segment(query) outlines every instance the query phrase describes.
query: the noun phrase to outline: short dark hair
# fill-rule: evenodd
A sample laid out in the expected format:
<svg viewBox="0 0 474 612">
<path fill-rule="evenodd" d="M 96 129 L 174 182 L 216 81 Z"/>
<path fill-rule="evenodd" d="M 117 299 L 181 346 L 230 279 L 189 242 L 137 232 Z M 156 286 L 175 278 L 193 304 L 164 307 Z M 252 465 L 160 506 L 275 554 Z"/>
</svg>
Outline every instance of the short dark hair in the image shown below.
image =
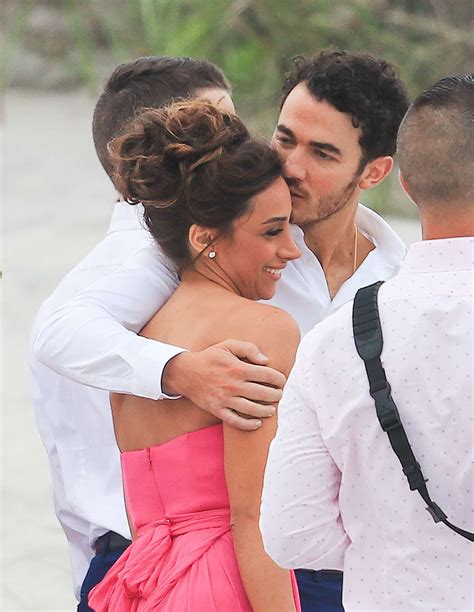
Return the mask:
<svg viewBox="0 0 474 612">
<path fill-rule="evenodd" d="M 400 123 L 408 107 L 408 99 L 404 86 L 398 77 L 394 65 L 365 53 L 350 53 L 343 51 L 323 51 L 317 56 L 309 58 L 298 56 L 293 60 L 293 68 L 285 77 L 282 90 L 281 108 L 289 94 L 298 84 L 304 83 L 311 94 L 318 100 L 327 102 L 338 110 L 351 116 L 353 127 L 360 127 L 362 132 L 359 142 L 362 150 L 360 169 L 369 161 L 381 156 L 392 155 L 396 152 L 396 138 Z"/>
<path fill-rule="evenodd" d="M 198 59 L 160 56 L 142 57 L 118 66 L 110 76 L 96 105 L 92 125 L 94 143 L 100 162 L 111 179 L 113 170 L 107 149 L 108 143 L 115 137 L 120 134 L 136 112 L 148 107 L 157 108 L 176 100 L 192 96 L 197 89 L 211 87 L 221 88 L 230 92 L 230 86 L 221 70 L 210 62 Z"/>
<path fill-rule="evenodd" d="M 251 199 L 271 185 L 282 173 L 281 162 L 276 152 L 266 143 L 252 138 L 245 126 L 239 118 L 220 109 L 206 101 L 195 99 L 175 103 L 165 108 L 144 110 L 128 127 L 127 132 L 114 140 L 110 145 L 111 156 L 116 166 L 114 182 L 122 195 L 130 204 L 143 203 L 145 210 L 144 219 L 151 233 L 166 254 L 181 268 L 192 262 L 188 238 L 190 227 L 194 224 L 216 229 L 222 233 L 229 231 L 234 220 L 251 210 Z"/>
<path fill-rule="evenodd" d="M 441 79 L 415 99 L 401 125 L 398 138 L 398 152 L 400 169 L 411 196 L 417 204 L 454 202 L 465 203 L 474 203 L 474 74 L 460 76 L 449 76 Z"/>
</svg>

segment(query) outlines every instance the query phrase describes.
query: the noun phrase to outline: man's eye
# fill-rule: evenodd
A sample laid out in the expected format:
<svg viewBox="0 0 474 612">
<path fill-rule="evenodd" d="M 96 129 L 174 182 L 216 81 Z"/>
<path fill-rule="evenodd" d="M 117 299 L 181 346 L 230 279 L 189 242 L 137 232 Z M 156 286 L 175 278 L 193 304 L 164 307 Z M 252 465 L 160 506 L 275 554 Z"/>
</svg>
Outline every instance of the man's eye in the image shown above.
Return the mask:
<svg viewBox="0 0 474 612">
<path fill-rule="evenodd" d="M 281 228 L 276 228 L 269 230 L 264 234 L 267 236 L 275 236 L 279 234 L 283 231 Z"/>
<path fill-rule="evenodd" d="M 286 145 L 291 144 L 291 142 L 289 138 L 285 136 L 277 135 L 275 139 L 278 142 L 281 144 Z"/>
<path fill-rule="evenodd" d="M 314 155 L 319 158 L 325 160 L 330 160 L 334 159 L 329 155 L 323 151 L 319 150 L 314 150 Z"/>
</svg>

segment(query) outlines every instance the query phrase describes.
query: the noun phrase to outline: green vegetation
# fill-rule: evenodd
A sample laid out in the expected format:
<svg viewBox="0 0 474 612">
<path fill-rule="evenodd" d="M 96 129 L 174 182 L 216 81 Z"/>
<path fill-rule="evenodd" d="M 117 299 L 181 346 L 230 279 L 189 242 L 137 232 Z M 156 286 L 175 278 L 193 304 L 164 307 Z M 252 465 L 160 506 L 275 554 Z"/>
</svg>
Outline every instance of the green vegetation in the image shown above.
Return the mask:
<svg viewBox="0 0 474 612">
<path fill-rule="evenodd" d="M 5 10 L 7 21 L 7 61 L 12 67 L 7 73 L 7 84 L 38 87 L 65 87 L 86 86 L 94 91 L 115 65 L 141 55 L 181 55 L 207 58 L 222 67 L 232 84 L 238 110 L 254 129 L 269 135 L 276 118 L 281 79 L 296 54 L 313 54 L 326 47 L 368 51 L 382 56 L 396 64 L 412 96 L 443 75 L 471 72 L 474 64 L 474 6 L 471 0 L 352 0 L 337 2 L 333 0 L 88 0 L 7 0 Z M 23 63 L 36 60 L 35 75 L 25 73 L 25 79 L 20 78 Z M 385 194 L 374 192 L 375 197 L 385 199 Z"/>
</svg>

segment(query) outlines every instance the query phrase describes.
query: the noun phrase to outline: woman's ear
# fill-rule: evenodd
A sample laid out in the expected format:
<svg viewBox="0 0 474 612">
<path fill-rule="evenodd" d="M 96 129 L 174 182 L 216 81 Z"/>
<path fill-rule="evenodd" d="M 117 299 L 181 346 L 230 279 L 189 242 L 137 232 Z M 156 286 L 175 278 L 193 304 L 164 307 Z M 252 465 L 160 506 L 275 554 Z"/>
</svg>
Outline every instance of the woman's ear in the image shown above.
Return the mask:
<svg viewBox="0 0 474 612">
<path fill-rule="evenodd" d="M 208 228 L 195 224 L 190 227 L 188 236 L 191 252 L 194 258 L 195 257 L 204 251 L 208 247 L 212 246 L 214 242 L 213 234 L 215 230 Z"/>
</svg>

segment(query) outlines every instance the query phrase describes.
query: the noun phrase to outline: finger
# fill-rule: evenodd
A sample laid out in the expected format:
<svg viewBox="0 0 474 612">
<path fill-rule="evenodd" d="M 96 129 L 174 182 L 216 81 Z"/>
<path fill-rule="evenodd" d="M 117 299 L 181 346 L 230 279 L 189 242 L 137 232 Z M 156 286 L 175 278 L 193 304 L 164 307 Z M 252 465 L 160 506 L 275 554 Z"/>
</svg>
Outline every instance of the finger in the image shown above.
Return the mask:
<svg viewBox="0 0 474 612">
<path fill-rule="evenodd" d="M 244 359 L 252 363 L 264 365 L 268 362 L 268 357 L 262 353 L 258 347 L 253 343 L 229 339 L 222 343 L 222 345 L 240 359 Z"/>
<path fill-rule="evenodd" d="M 264 385 L 251 382 L 247 382 L 240 385 L 239 386 L 238 396 L 246 399 L 251 402 L 255 402 L 271 404 L 278 404 L 282 396 L 282 389 L 278 389 Z M 228 401 L 227 406 L 234 407 Z"/>
<path fill-rule="evenodd" d="M 250 364 L 245 365 L 245 372 L 246 380 L 256 383 L 266 385 L 270 385 L 277 388 L 282 389 L 286 382 L 285 376 L 280 372 L 268 366 L 262 366 Z"/>
<path fill-rule="evenodd" d="M 245 417 L 255 417 L 259 419 L 270 417 L 274 415 L 276 411 L 275 405 L 269 404 L 261 404 L 257 402 L 253 402 L 243 397 L 234 397 L 228 402 L 227 406 Z"/>
<path fill-rule="evenodd" d="M 257 429 L 262 426 L 262 421 L 258 419 L 248 419 L 238 415 L 232 410 L 228 408 L 225 408 L 220 411 L 220 417 L 224 423 L 232 427 L 243 430 L 248 431 L 253 431 Z"/>
</svg>

